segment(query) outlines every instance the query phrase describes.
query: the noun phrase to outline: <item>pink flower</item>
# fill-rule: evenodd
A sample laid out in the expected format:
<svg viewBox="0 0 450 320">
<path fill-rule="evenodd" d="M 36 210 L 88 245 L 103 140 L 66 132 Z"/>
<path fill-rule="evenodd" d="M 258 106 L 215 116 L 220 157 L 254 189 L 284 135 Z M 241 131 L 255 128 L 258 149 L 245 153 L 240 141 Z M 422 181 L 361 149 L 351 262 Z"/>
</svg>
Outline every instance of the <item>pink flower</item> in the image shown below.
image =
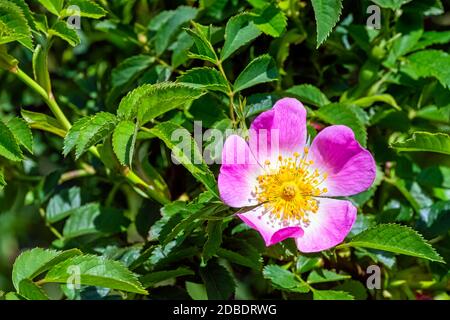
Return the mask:
<svg viewBox="0 0 450 320">
<path fill-rule="evenodd" d="M 261 234 L 268 247 L 287 238 L 295 238 L 298 249 L 303 252 L 316 252 L 328 249 L 342 242 L 351 229 L 356 217 L 357 210 L 350 201 L 331 199 L 336 196 L 349 196 L 362 192 L 371 186 L 375 178 L 376 168 L 372 155 L 357 142 L 351 129 L 342 125 L 334 125 L 321 130 L 309 147 L 306 125 L 306 110 L 297 99 L 285 98 L 278 101 L 271 110 L 265 112 L 258 116 L 251 125 L 249 143 L 237 135 L 230 136 L 225 142 L 222 154 L 222 164 L 218 180 L 218 186 L 222 200 L 229 206 L 239 208 L 257 206 L 237 215 L 247 224 Z"/>
</svg>

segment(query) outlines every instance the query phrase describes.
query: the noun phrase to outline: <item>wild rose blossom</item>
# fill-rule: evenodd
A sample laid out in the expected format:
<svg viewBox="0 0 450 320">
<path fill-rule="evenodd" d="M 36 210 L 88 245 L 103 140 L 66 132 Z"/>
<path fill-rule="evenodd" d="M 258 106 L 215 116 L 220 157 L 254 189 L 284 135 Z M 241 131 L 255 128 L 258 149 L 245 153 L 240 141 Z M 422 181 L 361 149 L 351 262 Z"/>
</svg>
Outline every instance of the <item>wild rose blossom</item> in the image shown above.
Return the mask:
<svg viewBox="0 0 450 320">
<path fill-rule="evenodd" d="M 360 146 L 350 128 L 342 125 L 329 126 L 320 131 L 309 146 L 306 124 L 306 109 L 297 99 L 285 98 L 278 101 L 272 109 L 261 114 L 253 121 L 249 131 L 249 143 L 237 135 L 230 136 L 225 142 L 222 153 L 222 164 L 218 180 L 219 191 L 222 199 L 227 205 L 237 208 L 254 207 L 237 215 L 249 226 L 261 234 L 267 246 L 275 244 L 288 238 L 295 238 L 298 249 L 303 252 L 316 252 L 328 249 L 342 242 L 351 229 L 356 218 L 357 210 L 350 201 L 333 199 L 332 197 L 353 195 L 362 192 L 371 186 L 375 178 L 376 170 L 375 162 L 369 151 Z"/>
</svg>

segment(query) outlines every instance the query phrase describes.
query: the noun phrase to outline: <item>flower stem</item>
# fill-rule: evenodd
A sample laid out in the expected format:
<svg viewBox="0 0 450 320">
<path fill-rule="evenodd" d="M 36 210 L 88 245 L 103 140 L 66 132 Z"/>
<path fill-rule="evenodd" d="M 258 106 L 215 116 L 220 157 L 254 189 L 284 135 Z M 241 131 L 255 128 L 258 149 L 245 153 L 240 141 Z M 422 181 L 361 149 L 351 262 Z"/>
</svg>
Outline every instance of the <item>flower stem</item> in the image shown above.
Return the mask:
<svg viewBox="0 0 450 320">
<path fill-rule="evenodd" d="M 233 123 L 233 125 L 236 121 L 234 109 L 234 92 L 230 83 L 227 78 L 226 74 L 223 68 L 222 63 L 220 60 L 217 60 L 216 64 L 220 72 L 224 78 L 227 82 L 228 86 L 228 96 L 230 101 L 229 104 L 229 110 L 231 119 Z"/>
</svg>

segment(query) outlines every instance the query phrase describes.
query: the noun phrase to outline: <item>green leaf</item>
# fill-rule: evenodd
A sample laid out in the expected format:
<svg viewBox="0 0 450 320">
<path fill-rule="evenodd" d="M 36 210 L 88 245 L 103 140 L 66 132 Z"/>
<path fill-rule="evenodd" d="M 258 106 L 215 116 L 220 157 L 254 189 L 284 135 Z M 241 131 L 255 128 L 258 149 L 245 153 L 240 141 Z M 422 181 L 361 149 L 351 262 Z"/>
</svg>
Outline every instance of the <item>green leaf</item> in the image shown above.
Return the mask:
<svg viewBox="0 0 450 320">
<path fill-rule="evenodd" d="M 222 258 L 226 259 L 230 262 L 257 270 L 261 270 L 261 261 L 255 260 L 241 254 L 234 251 L 228 250 L 223 248 L 219 248 L 217 251 L 217 255 Z"/>
<path fill-rule="evenodd" d="M 259 36 L 261 33 L 260 29 L 254 24 L 251 14 L 244 13 L 233 17 L 228 20 L 225 31 L 225 41 L 221 53 L 221 61 L 224 61 L 240 48 L 245 45 L 246 45 Z"/>
<path fill-rule="evenodd" d="M 33 138 L 31 130 L 26 121 L 20 118 L 14 117 L 15 118 L 11 118 L 8 122 L 7 125 L 13 134 L 19 144 L 23 146 L 31 153 L 33 153 Z"/>
<path fill-rule="evenodd" d="M 46 209 L 46 220 L 50 223 L 54 223 L 63 219 L 71 214 L 73 210 L 79 208 L 81 205 L 81 196 L 79 187 L 71 187 L 73 188 L 63 190 L 54 196 L 50 199 Z"/>
<path fill-rule="evenodd" d="M 55 265 L 63 261 L 81 253 L 78 249 L 74 249 L 63 251 L 48 250 L 40 248 L 36 248 L 24 252 L 17 258 L 13 266 L 12 275 L 12 281 L 15 288 L 19 291 L 21 281 L 25 279 L 33 280 L 34 278 L 48 270 Z"/>
<path fill-rule="evenodd" d="M 38 0 L 39 3 L 43 5 L 46 9 L 55 15 L 59 16 L 59 14 L 63 8 L 64 0 Z"/>
<path fill-rule="evenodd" d="M 184 105 L 200 97 L 204 93 L 199 89 L 183 84 L 177 83 L 165 82 L 163 83 L 158 83 L 153 85 L 149 84 L 143 85 L 130 92 L 128 95 L 123 98 L 119 105 L 117 113 L 120 118 L 127 119 L 131 119 L 137 115 L 140 125 L 142 125 L 171 110 Z"/>
<path fill-rule="evenodd" d="M 266 265 L 263 270 L 263 277 L 271 281 L 274 286 L 279 289 L 284 290 L 302 293 L 306 293 L 309 292 L 309 288 L 306 284 L 299 281 L 292 272 L 288 271 L 277 265 Z"/>
<path fill-rule="evenodd" d="M 29 279 L 23 279 L 19 284 L 19 286 L 18 293 L 22 296 L 29 300 L 49 300 L 48 296 L 47 296 L 41 288 L 32 281 Z"/>
<path fill-rule="evenodd" d="M 314 290 L 313 293 L 313 299 L 316 300 L 354 300 L 354 297 L 350 294 L 346 292 L 341 291 L 327 290 Z"/>
<path fill-rule="evenodd" d="M 372 0 L 373 2 L 381 7 L 390 9 L 395 10 L 399 9 L 402 5 L 411 1 L 413 0 Z"/>
<path fill-rule="evenodd" d="M 179 6 L 176 10 L 170 11 L 170 13 L 167 20 L 159 26 L 155 36 L 155 49 L 158 56 L 162 54 L 167 48 L 173 39 L 179 32 L 184 24 L 195 18 L 197 14 L 198 9 L 188 6 Z"/>
<path fill-rule="evenodd" d="M 14 135 L 9 128 L 4 122 L 0 120 L 0 155 L 10 160 L 15 161 L 20 161 L 23 159 L 23 155 L 18 143 Z"/>
<path fill-rule="evenodd" d="M 65 142 L 64 155 L 71 151 L 72 143 L 75 143 L 76 149 L 76 159 L 77 159 L 92 146 L 93 146 L 109 135 L 114 129 L 116 127 L 117 121 L 116 117 L 112 114 L 105 112 L 100 112 L 83 121 L 79 120 L 69 131 L 66 137 Z M 77 140 L 74 140 L 75 136 Z"/>
<path fill-rule="evenodd" d="M 377 95 L 369 96 L 358 99 L 352 102 L 354 104 L 361 107 L 368 107 L 372 105 L 377 102 L 382 102 L 388 104 L 394 108 L 395 109 L 400 111 L 402 110 L 398 105 L 395 99 L 389 94 L 379 94 Z"/>
<path fill-rule="evenodd" d="M 199 68 L 194 68 L 189 70 L 177 78 L 177 83 L 185 83 L 190 85 L 193 87 L 205 89 L 227 93 L 228 87 L 227 80 L 223 77 L 221 73 L 215 69 L 206 67 Z"/>
<path fill-rule="evenodd" d="M 153 272 L 150 273 L 140 278 L 140 282 L 142 283 L 144 288 L 147 288 L 159 282 L 178 277 L 190 275 L 194 275 L 193 271 L 187 268 L 181 267 L 178 268 L 174 270 L 172 270 Z"/>
<path fill-rule="evenodd" d="M 33 46 L 31 30 L 28 24 L 28 22 L 21 7 L 16 4 L 12 2 L 6 1 L 2 1 L 0 7 L 0 45 L 15 41 L 18 41 L 26 47 L 31 50 L 33 50 Z"/>
<path fill-rule="evenodd" d="M 249 63 L 246 67 L 239 75 L 235 81 L 234 86 L 234 91 L 238 92 L 250 87 L 263 83 L 274 81 L 278 79 L 278 73 L 277 69 L 276 64 L 272 57 L 268 55 L 263 55 L 256 58 Z"/>
<path fill-rule="evenodd" d="M 322 93 L 320 89 L 312 85 L 308 84 L 301 84 L 303 85 L 298 85 L 290 88 L 285 92 L 301 101 L 301 102 L 319 107 L 332 103 L 328 99 L 324 93 Z"/>
<path fill-rule="evenodd" d="M 63 155 L 66 156 L 75 148 L 78 142 L 82 132 L 82 130 L 87 123 L 91 120 L 91 116 L 88 116 L 81 118 L 75 122 L 65 136 L 63 150 Z"/>
<path fill-rule="evenodd" d="M 54 35 L 64 40 L 74 47 L 78 45 L 80 42 L 80 40 L 77 33 L 74 29 L 69 28 L 66 22 L 64 21 L 57 21 L 48 31 L 50 35 Z"/>
<path fill-rule="evenodd" d="M 279 37 L 285 32 L 287 24 L 287 19 L 282 10 L 273 4 L 267 5 L 262 11 L 257 13 L 256 17 L 254 18 L 254 22 L 259 29 L 264 33 L 273 37 Z"/>
<path fill-rule="evenodd" d="M 186 289 L 190 297 L 194 300 L 208 300 L 208 298 L 205 286 L 203 284 L 199 284 L 187 281 L 186 282 Z"/>
<path fill-rule="evenodd" d="M 69 0 L 67 4 L 67 8 L 66 8 L 60 13 L 61 17 L 66 17 L 74 15 L 77 15 L 81 17 L 86 17 L 96 19 L 102 18 L 106 15 L 106 11 L 100 6 L 93 1 L 89 0 Z M 69 10 L 70 6 L 77 6 L 80 10 Z"/>
<path fill-rule="evenodd" d="M 0 189 L 7 185 L 7 184 L 4 177 L 4 172 L 2 168 L 0 168 Z"/>
<path fill-rule="evenodd" d="M 114 87 L 123 86 L 132 81 L 143 71 L 150 67 L 155 61 L 154 57 L 146 55 L 137 55 L 128 58 L 122 61 L 117 67 L 112 70 L 111 77 L 111 85 Z"/>
<path fill-rule="evenodd" d="M 219 220 L 210 220 L 207 225 L 206 231 L 207 233 L 207 240 L 203 248 L 202 257 L 204 262 L 206 262 L 210 259 L 216 254 L 218 249 L 219 249 L 222 242 L 222 229 L 223 221 Z"/>
<path fill-rule="evenodd" d="M 210 261 L 206 267 L 200 269 L 200 274 L 205 284 L 208 297 L 209 300 L 226 300 L 230 298 L 233 294 L 235 290 L 235 284 L 233 279 L 227 270 L 222 266 L 214 262 Z"/>
<path fill-rule="evenodd" d="M 350 279 L 351 277 L 350 275 L 346 275 L 338 274 L 329 270 L 323 269 L 319 269 L 321 270 L 313 270 L 309 275 L 306 281 L 310 284 L 329 282 L 339 281 L 341 280 Z"/>
<path fill-rule="evenodd" d="M 196 51 L 195 53 L 190 53 L 189 56 L 191 58 L 199 59 L 211 62 L 212 63 L 217 63 L 218 58 L 210 41 L 210 28 L 203 26 L 192 21 L 191 23 L 194 29 L 185 29 L 186 32 L 191 36 L 193 40 L 195 45 Z"/>
<path fill-rule="evenodd" d="M 315 111 L 315 115 L 320 119 L 328 123 L 335 125 L 345 125 L 351 128 L 354 133 L 356 138 L 362 146 L 366 145 L 367 138 L 367 134 L 366 129 L 363 122 L 354 108 L 359 109 L 358 107 L 350 105 L 339 103 L 331 103 L 320 108 L 319 110 Z"/>
<path fill-rule="evenodd" d="M 414 132 L 410 138 L 404 141 L 398 141 L 391 144 L 390 146 L 398 151 L 411 152 L 430 152 L 441 153 L 450 155 L 450 135 L 443 133 L 416 132 L 415 132 Z"/>
<path fill-rule="evenodd" d="M 445 88 L 450 88 L 450 55 L 445 52 L 437 50 L 424 50 L 412 54 L 408 56 L 406 62 L 401 66 L 401 70 L 410 76 L 415 79 L 422 77 L 433 77 L 439 80 L 439 81 Z"/>
<path fill-rule="evenodd" d="M 315 18 L 317 26 L 317 48 L 326 40 L 334 27 L 337 23 L 341 14 L 342 10 L 342 0 L 311 0 L 315 15 Z"/>
<path fill-rule="evenodd" d="M 196 179 L 204 184 L 207 189 L 217 195 L 216 186 L 216 181 L 214 176 L 204 161 L 201 153 L 196 143 L 188 131 L 182 127 L 170 122 L 165 122 L 157 125 L 150 130 L 154 135 L 163 141 L 170 150 L 172 150 L 172 159 L 174 159 L 185 167 Z"/>
<path fill-rule="evenodd" d="M 63 233 L 64 239 L 69 239 L 90 234 L 105 236 L 121 232 L 125 230 L 129 223 L 129 219 L 125 218 L 120 210 L 112 208 L 106 208 L 100 207 L 100 205 L 96 203 L 92 203 L 72 210 L 69 217 L 64 226 Z"/>
<path fill-rule="evenodd" d="M 21 114 L 23 118 L 28 124 L 32 129 L 37 129 L 53 133 L 63 138 L 66 136 L 66 131 L 55 118 L 42 113 L 35 112 L 29 111 L 22 109 Z"/>
<path fill-rule="evenodd" d="M 114 130 L 112 140 L 113 149 L 119 161 L 122 165 L 131 166 L 133 158 L 135 144 L 137 133 L 137 124 L 131 121 L 127 120 L 122 120 L 117 126 Z"/>
<path fill-rule="evenodd" d="M 45 282 L 56 283 L 65 283 L 79 276 L 80 285 L 96 286 L 130 292 L 141 294 L 147 294 L 147 292 L 138 280 L 136 275 L 131 272 L 121 262 L 105 259 L 106 258 L 90 255 L 84 255 L 71 258 L 55 266 L 49 271 L 44 279 Z"/>
<path fill-rule="evenodd" d="M 421 37 L 411 50 L 420 50 L 432 45 L 441 44 L 447 44 L 450 40 L 450 31 L 427 31 L 422 33 Z"/>
<path fill-rule="evenodd" d="M 439 262 L 444 262 L 443 260 L 429 244 L 414 230 L 408 227 L 394 224 L 382 224 L 368 229 L 360 233 L 351 239 L 346 245 L 354 247 L 359 247 L 375 249 L 413 256 Z"/>
</svg>

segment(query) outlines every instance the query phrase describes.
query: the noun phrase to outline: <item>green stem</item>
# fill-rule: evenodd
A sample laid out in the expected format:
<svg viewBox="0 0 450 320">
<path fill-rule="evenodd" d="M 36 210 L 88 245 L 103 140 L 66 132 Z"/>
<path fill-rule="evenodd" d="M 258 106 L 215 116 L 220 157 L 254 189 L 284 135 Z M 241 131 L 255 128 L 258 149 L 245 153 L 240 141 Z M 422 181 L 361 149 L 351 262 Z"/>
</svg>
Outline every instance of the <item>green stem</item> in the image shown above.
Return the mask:
<svg viewBox="0 0 450 320">
<path fill-rule="evenodd" d="M 56 118 L 63 127 L 67 131 L 71 128 L 71 124 L 62 111 L 51 93 L 50 96 L 40 85 L 20 69 L 17 68 L 11 71 L 11 72 L 15 73 L 24 83 L 42 97 Z M 157 192 L 154 187 L 148 184 L 139 177 L 131 170 L 126 170 L 128 171 L 123 173 L 127 180 L 129 181 L 145 194 L 149 196 L 157 201 L 162 204 L 166 204 L 171 201 Z M 101 156 L 97 148 L 94 146 L 89 149 L 89 150 L 94 156 L 100 159 Z"/>
<path fill-rule="evenodd" d="M 220 72 L 224 78 L 227 82 L 228 86 L 228 96 L 230 101 L 229 106 L 229 110 L 231 119 L 233 123 L 233 125 L 236 121 L 234 109 L 234 92 L 230 83 L 227 78 L 226 74 L 223 68 L 222 63 L 220 60 L 217 60 L 216 64 Z"/>
<path fill-rule="evenodd" d="M 40 85 L 25 73 L 19 68 L 18 68 L 11 72 L 13 72 L 28 86 L 41 96 L 44 100 L 56 118 L 64 128 L 64 129 L 68 130 L 72 127 L 70 123 L 62 111 L 51 93 L 50 96 Z"/>
</svg>

